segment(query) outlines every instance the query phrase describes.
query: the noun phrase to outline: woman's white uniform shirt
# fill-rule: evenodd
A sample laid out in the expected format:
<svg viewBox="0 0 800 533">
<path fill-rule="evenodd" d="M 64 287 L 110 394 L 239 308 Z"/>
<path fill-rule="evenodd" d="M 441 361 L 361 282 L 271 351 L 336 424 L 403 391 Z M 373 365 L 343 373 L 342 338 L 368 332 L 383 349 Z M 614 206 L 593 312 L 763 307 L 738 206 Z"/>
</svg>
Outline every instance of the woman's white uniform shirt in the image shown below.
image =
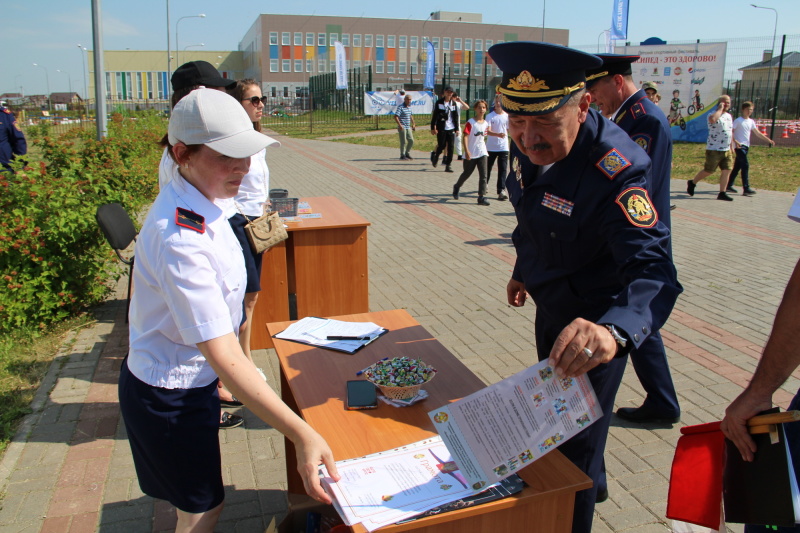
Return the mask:
<svg viewBox="0 0 800 533">
<path fill-rule="evenodd" d="M 135 252 L 134 287 L 130 311 L 130 348 L 127 366 L 137 378 L 150 385 L 165 388 L 191 388 L 209 385 L 217 376 L 195 345 L 237 331 L 242 319 L 246 275 L 241 249 L 222 208 L 210 201 L 184 179 L 173 164 L 171 180 L 162 190 L 153 205 L 138 236 Z M 204 218 L 204 233 L 176 224 L 178 207 L 192 211 Z"/>
<path fill-rule="evenodd" d="M 263 207 L 267 200 L 269 188 L 269 171 L 266 160 L 266 148 L 251 156 L 250 169 L 243 179 L 238 192 L 235 198 L 235 202 L 237 209 L 234 213 L 239 212 L 250 217 L 260 217 L 263 213 Z M 278 144 L 276 140 L 273 144 Z"/>
</svg>

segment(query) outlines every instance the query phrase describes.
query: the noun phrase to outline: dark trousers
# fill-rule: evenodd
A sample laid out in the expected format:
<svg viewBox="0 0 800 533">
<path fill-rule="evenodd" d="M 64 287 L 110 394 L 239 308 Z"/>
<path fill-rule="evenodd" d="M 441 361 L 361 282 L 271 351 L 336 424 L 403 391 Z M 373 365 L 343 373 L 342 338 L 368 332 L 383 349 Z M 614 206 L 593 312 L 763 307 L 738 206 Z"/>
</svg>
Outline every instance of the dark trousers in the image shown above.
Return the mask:
<svg viewBox="0 0 800 533">
<path fill-rule="evenodd" d="M 681 415 L 677 396 L 672 379 L 665 350 L 660 332 L 654 332 L 636 349 L 632 351 L 630 355 L 633 366 L 639 380 L 646 394 L 644 405 L 665 417 L 672 417 Z"/>
<path fill-rule="evenodd" d="M 492 168 L 496 159 L 497 161 L 497 191 L 498 195 L 504 191 L 505 187 L 505 182 L 508 172 L 508 165 L 509 151 L 489 151 L 488 155 L 487 185 L 490 179 Z"/>
<path fill-rule="evenodd" d="M 437 146 L 435 152 L 437 159 L 444 151 L 444 156 L 442 161 L 445 166 L 451 165 L 454 150 L 455 138 L 455 130 L 439 130 L 437 134 Z"/>
<path fill-rule="evenodd" d="M 605 483 L 604 461 L 603 457 L 616 395 L 624 373 L 628 356 L 614 358 L 610 363 L 599 365 L 588 372 L 587 376 L 591 383 L 603 412 L 602 417 L 566 442 L 557 448 L 593 481 L 593 487 L 576 493 L 572 529 L 572 533 L 591 533 L 593 516 L 598 486 Z M 546 324 L 544 320 L 537 317 L 535 328 L 538 357 L 540 361 L 547 358 L 556 338 L 562 329 Z"/>
<path fill-rule="evenodd" d="M 729 178 L 728 187 L 732 187 L 738 174 L 741 171 L 743 189 L 750 189 L 749 176 L 749 167 L 748 154 L 749 146 L 743 145 L 739 148 L 735 149 L 735 159 L 733 168 Z"/>
<path fill-rule="evenodd" d="M 487 156 L 482 156 L 477 158 L 465 159 L 463 161 L 463 171 L 455 185 L 456 190 L 460 188 L 472 174 L 476 167 L 479 173 L 479 181 L 478 194 L 480 199 L 486 195 L 487 181 Z"/>
</svg>

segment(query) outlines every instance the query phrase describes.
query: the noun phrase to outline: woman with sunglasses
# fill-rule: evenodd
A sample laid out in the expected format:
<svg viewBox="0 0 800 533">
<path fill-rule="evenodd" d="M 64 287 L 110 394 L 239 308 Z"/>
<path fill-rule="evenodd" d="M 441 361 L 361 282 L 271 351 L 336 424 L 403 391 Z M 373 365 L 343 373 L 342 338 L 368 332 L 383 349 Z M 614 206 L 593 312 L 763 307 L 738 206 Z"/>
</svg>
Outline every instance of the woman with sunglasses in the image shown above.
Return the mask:
<svg viewBox="0 0 800 533">
<path fill-rule="evenodd" d="M 244 301 L 245 321 L 239 332 L 239 341 L 245 355 L 252 361 L 250 346 L 253 314 L 261 288 L 260 281 L 263 254 L 254 254 L 244 229 L 248 222 L 261 216 L 268 201 L 269 181 L 269 171 L 266 160 L 266 147 L 252 156 L 249 171 L 244 177 L 238 192 L 234 199 L 235 210 L 229 220 L 235 234 L 241 245 L 247 272 L 247 282 Z M 261 119 L 266 99 L 262 94 L 260 84 L 254 79 L 237 80 L 235 87 L 230 88 L 228 93 L 241 103 L 256 131 L 261 132 Z M 265 136 L 269 141 L 268 145 L 281 146 L 278 141 Z M 262 377 L 266 380 L 262 370 L 258 369 Z"/>
</svg>

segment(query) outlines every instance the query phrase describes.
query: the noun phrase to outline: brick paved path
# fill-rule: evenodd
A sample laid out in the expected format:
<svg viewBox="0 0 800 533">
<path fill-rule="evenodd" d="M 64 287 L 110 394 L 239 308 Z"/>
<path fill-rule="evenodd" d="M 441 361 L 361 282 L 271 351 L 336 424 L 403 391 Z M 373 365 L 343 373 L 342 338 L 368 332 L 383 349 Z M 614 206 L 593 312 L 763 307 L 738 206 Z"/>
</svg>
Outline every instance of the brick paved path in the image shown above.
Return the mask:
<svg viewBox="0 0 800 533">
<path fill-rule="evenodd" d="M 427 154 L 416 152 L 414 161 L 397 161 L 395 148 L 378 148 L 282 137 L 283 147 L 268 151 L 273 187 L 284 187 L 297 196 L 336 196 L 373 223 L 369 230 L 370 292 L 371 311 L 405 308 L 486 383 L 493 383 L 518 371 L 535 361 L 532 328 L 535 308 L 530 304 L 519 310 L 506 305 L 504 293 L 515 258 L 510 236 L 515 221 L 509 203 L 493 201 L 490 207 L 476 206 L 476 178 L 468 181 L 458 202 L 449 195 L 457 175 L 426 166 Z M 98 310 L 96 324 L 70 335 L 51 367 L 28 416 L 0 462 L 0 487 L 4 495 L 0 517 L 0 531 L 83 532 L 158 532 L 174 528 L 173 510 L 139 492 L 116 400 L 117 371 L 127 348 L 123 281 L 115 297 Z M 770 329 L 777 303 L 800 251 L 800 226 L 785 218 L 793 195 L 763 191 L 751 198 L 737 196 L 733 203 L 716 201 L 716 185 L 701 183 L 694 198 L 684 195 L 685 183 L 673 181 L 674 256 L 685 290 L 663 332 L 683 410 L 683 425 L 717 420 L 750 376 Z M 598 506 L 594 531 L 649 533 L 668 530 L 664 516 L 668 475 L 679 427 L 634 426 L 614 418 L 606 456 L 611 498 Z M 262 532 L 273 517 L 280 519 L 286 508 L 282 437 L 243 408 L 245 426 L 220 433 L 227 500 L 218 531 Z M 630 368 L 617 397 L 618 406 L 638 406 L 644 396 Z M 261 350 L 254 355 L 273 383 L 278 383 L 274 352 Z M 800 384 L 796 375 L 775 398 L 783 408 Z M 732 525 L 729 531 L 741 532 L 741 526 Z"/>
</svg>

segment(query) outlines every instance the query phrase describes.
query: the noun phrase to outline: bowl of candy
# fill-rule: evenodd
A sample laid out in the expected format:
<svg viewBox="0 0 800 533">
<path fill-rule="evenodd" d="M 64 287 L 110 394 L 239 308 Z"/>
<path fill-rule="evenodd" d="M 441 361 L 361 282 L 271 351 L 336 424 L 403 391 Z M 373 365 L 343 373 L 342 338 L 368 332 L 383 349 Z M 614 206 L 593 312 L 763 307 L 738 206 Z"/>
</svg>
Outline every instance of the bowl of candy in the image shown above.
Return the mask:
<svg viewBox="0 0 800 533">
<path fill-rule="evenodd" d="M 366 368 L 363 373 L 367 380 L 375 384 L 387 398 L 397 400 L 406 400 L 414 398 L 426 383 L 430 382 L 436 374 L 437 370 L 418 359 L 413 359 L 406 357 L 397 357 L 386 359 L 373 364 Z"/>
</svg>

